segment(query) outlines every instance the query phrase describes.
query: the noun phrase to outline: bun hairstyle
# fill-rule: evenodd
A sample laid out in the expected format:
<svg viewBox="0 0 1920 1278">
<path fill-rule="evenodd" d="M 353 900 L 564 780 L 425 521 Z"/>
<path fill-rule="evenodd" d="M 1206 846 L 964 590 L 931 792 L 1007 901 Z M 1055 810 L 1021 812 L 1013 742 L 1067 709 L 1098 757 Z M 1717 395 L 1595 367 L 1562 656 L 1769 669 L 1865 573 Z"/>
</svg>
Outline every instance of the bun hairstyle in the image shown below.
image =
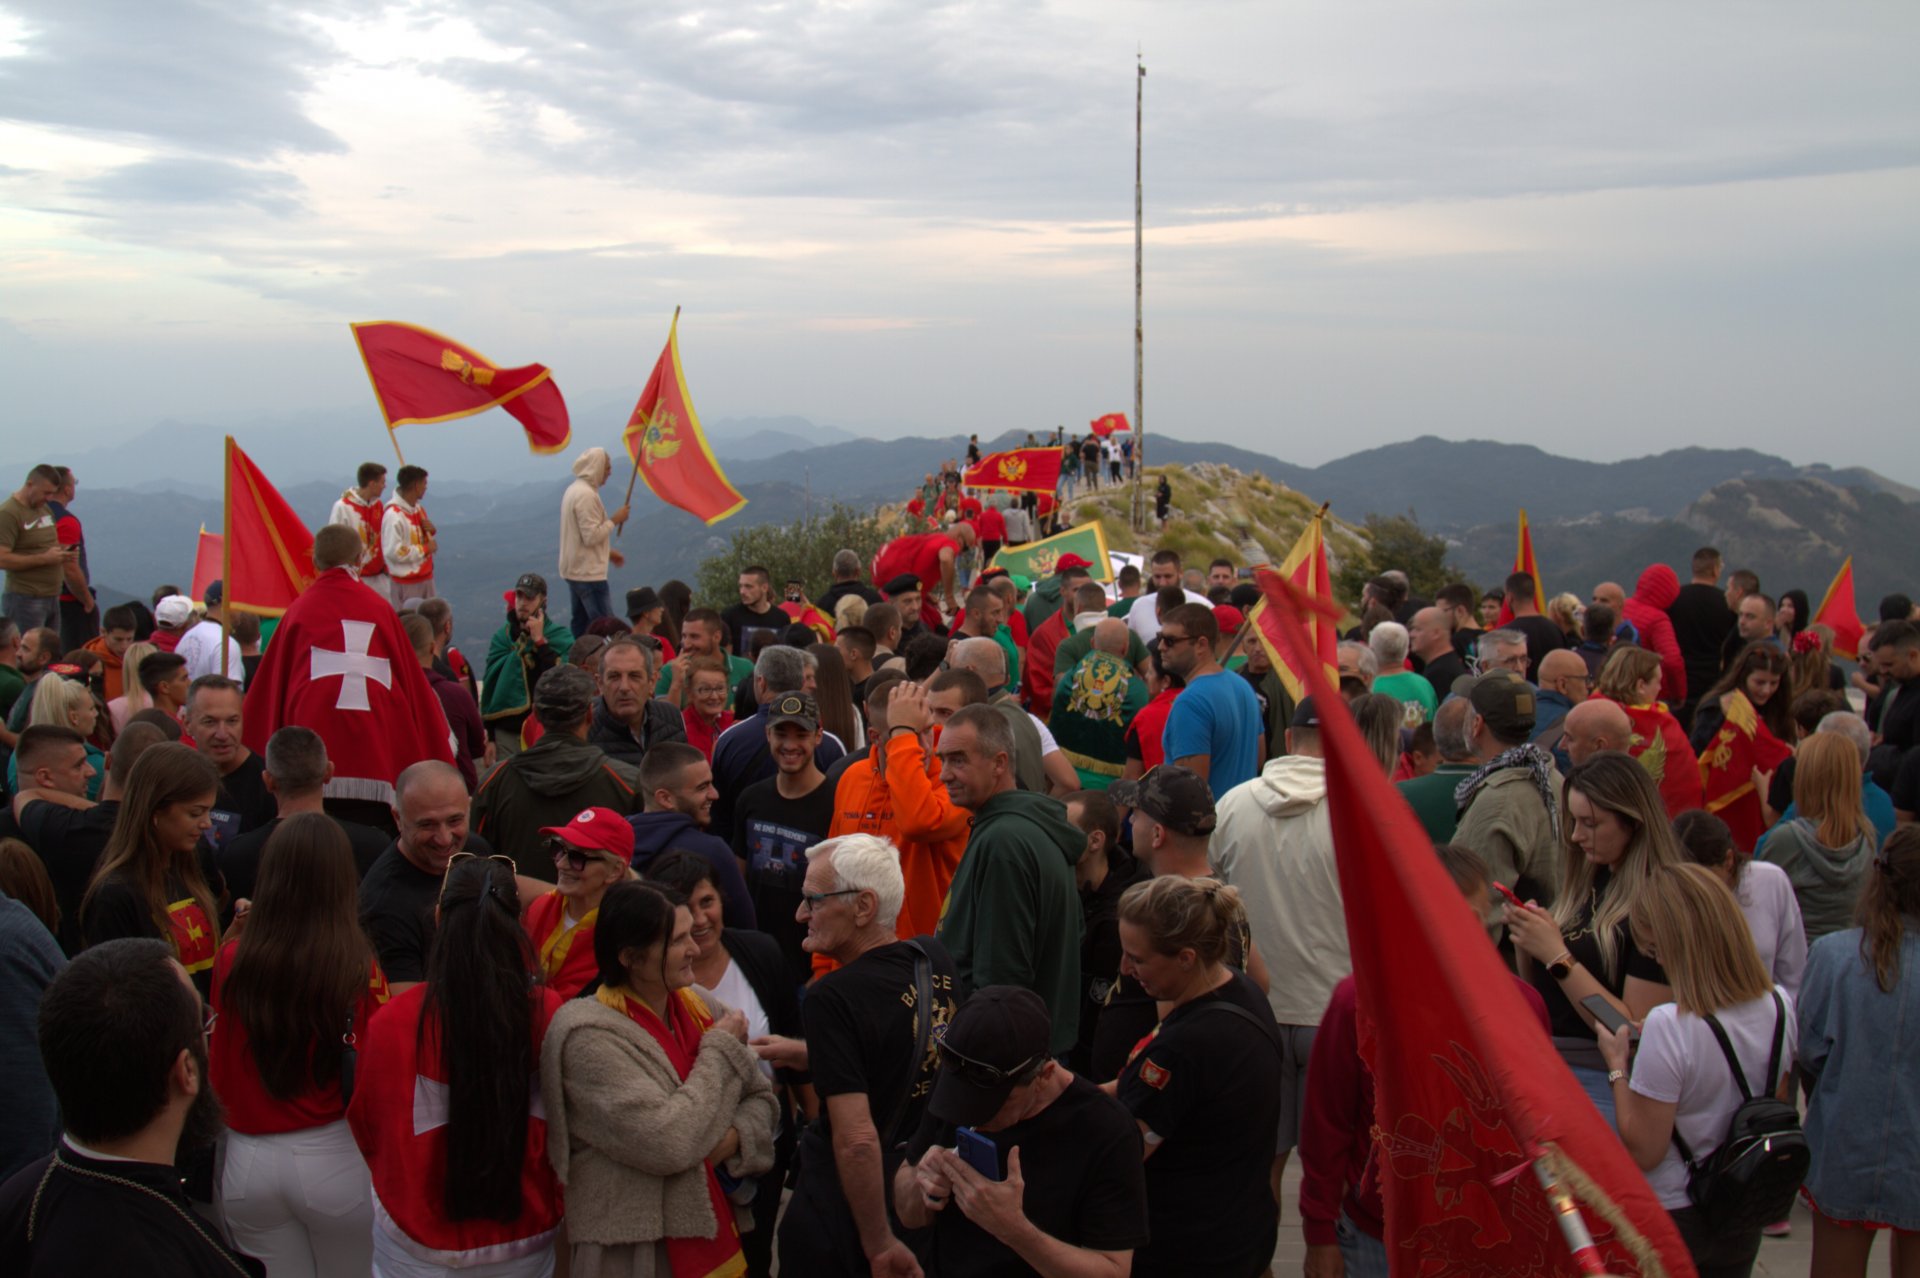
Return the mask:
<svg viewBox="0 0 1920 1278">
<path fill-rule="evenodd" d="M 1906 916 L 1920 917 L 1920 826 L 1902 825 L 1889 835 L 1876 857 L 1858 903 L 1856 918 L 1862 929 L 1861 954 L 1883 992 L 1893 992 L 1900 973 L 1900 959 Z"/>
<path fill-rule="evenodd" d="M 1233 936 L 1246 926 L 1246 915 L 1238 890 L 1212 878 L 1188 879 L 1176 876 L 1162 876 L 1140 883 L 1125 891 L 1118 905 L 1118 918 L 1146 930 L 1156 952 L 1172 956 L 1190 948 L 1201 962 L 1210 966 L 1227 961 Z"/>
</svg>

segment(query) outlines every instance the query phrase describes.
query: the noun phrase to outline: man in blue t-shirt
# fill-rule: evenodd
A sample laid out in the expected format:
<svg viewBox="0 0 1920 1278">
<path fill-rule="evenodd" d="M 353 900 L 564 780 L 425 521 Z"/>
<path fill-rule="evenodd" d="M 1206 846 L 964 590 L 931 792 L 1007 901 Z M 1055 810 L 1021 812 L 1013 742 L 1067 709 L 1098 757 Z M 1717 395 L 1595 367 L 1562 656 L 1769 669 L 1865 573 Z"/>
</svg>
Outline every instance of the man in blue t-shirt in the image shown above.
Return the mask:
<svg viewBox="0 0 1920 1278">
<path fill-rule="evenodd" d="M 1219 630 L 1211 608 L 1202 604 L 1184 604 L 1163 614 L 1159 638 L 1162 667 L 1186 679 L 1185 689 L 1172 705 L 1162 739 L 1167 762 L 1189 769 L 1207 781 L 1216 798 L 1258 774 L 1260 768 L 1259 745 L 1264 726 L 1258 699 L 1247 682 L 1222 669 L 1214 653 Z"/>
</svg>

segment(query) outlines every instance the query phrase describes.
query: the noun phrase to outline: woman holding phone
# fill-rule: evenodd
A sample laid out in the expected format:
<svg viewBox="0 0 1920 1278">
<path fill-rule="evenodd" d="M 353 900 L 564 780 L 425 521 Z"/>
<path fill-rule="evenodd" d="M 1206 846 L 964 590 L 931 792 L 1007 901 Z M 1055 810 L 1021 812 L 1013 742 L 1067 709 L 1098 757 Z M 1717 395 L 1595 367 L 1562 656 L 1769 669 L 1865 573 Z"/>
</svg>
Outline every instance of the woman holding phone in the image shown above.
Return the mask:
<svg viewBox="0 0 1920 1278">
<path fill-rule="evenodd" d="M 1567 778 L 1561 815 L 1564 860 L 1560 890 L 1551 910 L 1533 903 L 1503 905 L 1504 920 L 1521 961 L 1520 970 L 1547 1002 L 1555 1046 L 1602 1113 L 1612 1122 L 1615 1105 L 1606 1067 L 1595 1040 L 1595 1017 L 1580 1001 L 1598 995 L 1629 1019 L 1639 1022 L 1656 1006 L 1671 1000 L 1672 992 L 1661 964 L 1637 945 L 1630 917 L 1658 871 L 1685 862 L 1651 777 L 1637 760 L 1622 752 L 1604 751 L 1573 769 Z"/>
<path fill-rule="evenodd" d="M 1732 1072 L 1736 1064 L 1752 1096 L 1770 1096 L 1793 1058 L 1798 1037 L 1791 995 L 1773 983 L 1760 959 L 1738 901 L 1723 881 L 1704 865 L 1688 864 L 1657 868 L 1631 910 L 1631 928 L 1643 953 L 1658 959 L 1671 982 L 1676 999 L 1647 1013 L 1629 1078 L 1629 1027 L 1597 1029 L 1597 1044 L 1608 1066 L 1621 1139 L 1685 1240 L 1701 1278 L 1747 1278 L 1761 1243 L 1761 1222 L 1738 1228 L 1710 1224 L 1692 1204 L 1688 1193 L 1689 1159 L 1699 1165 L 1717 1149 L 1744 1098 Z M 1716 1040 L 1716 1024 L 1732 1049 L 1732 1061 Z"/>
</svg>

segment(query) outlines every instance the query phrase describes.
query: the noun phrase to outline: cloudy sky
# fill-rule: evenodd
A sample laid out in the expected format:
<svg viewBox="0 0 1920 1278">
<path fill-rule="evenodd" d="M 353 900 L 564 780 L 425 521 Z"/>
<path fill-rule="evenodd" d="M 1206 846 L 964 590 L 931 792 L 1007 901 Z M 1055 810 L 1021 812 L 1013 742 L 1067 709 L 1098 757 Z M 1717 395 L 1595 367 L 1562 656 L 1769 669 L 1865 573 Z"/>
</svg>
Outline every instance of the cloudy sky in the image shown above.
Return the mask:
<svg viewBox="0 0 1920 1278">
<path fill-rule="evenodd" d="M 1529 442 L 1603 460 L 1688 444 L 1760 447 L 1798 460 L 1867 465 L 1920 484 L 1914 341 L 1920 299 L 1920 8 L 1910 3 L 1542 5 L 1535 0 L 1378 4 L 1355 0 L 813 0 L 720 4 L 583 0 L 283 4 L 270 0 L 0 0 L 0 358 L 11 422 L 103 443 L 167 417 L 237 420 L 298 406 L 375 415 L 346 322 L 400 318 L 452 333 L 502 363 L 547 362 L 576 407 L 635 395 L 678 304 L 688 377 L 705 416 L 788 414 L 883 435 L 1077 425 L 1132 402 L 1133 53 L 1146 58 L 1147 424 L 1175 435 L 1240 443 L 1308 464 L 1423 433 Z M 621 421 L 575 420 L 576 440 L 612 443 Z"/>
</svg>

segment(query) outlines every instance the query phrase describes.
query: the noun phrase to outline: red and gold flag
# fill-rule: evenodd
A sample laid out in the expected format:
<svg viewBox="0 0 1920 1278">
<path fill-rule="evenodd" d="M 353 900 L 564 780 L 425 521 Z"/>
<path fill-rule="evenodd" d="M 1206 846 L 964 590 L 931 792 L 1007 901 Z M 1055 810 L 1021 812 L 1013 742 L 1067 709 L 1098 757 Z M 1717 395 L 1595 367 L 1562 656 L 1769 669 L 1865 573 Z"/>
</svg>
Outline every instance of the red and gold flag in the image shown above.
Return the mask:
<svg viewBox="0 0 1920 1278">
<path fill-rule="evenodd" d="M 989 454 L 963 472 L 962 484 L 971 489 L 1025 491 L 1051 495 L 1057 488 L 1063 458 L 1060 448 L 1043 447 L 1017 449 Z"/>
<path fill-rule="evenodd" d="M 1527 573 L 1533 581 L 1534 602 L 1535 610 L 1543 615 L 1546 611 L 1546 597 L 1537 566 L 1527 513 L 1522 507 L 1518 514 L 1518 535 L 1516 553 L 1511 573 Z M 1495 628 L 1505 626 L 1515 616 L 1504 595 Z"/>
<path fill-rule="evenodd" d="M 1812 619 L 1811 624 L 1824 627 L 1832 634 L 1832 651 L 1858 661 L 1860 647 L 1867 629 L 1859 618 L 1855 597 L 1852 561 L 1849 555 L 1830 585 Z"/>
<path fill-rule="evenodd" d="M 1316 609 L 1301 619 L 1326 680 L 1338 684 L 1339 607 L 1333 603 L 1331 580 L 1324 542 L 1325 506 L 1312 517 L 1277 572 L 1311 599 L 1322 601 L 1331 614 Z M 1306 694 L 1308 673 L 1304 665 L 1297 665 L 1290 649 L 1282 641 L 1277 621 L 1264 599 L 1252 607 L 1247 618 L 1255 623 L 1253 632 L 1266 649 L 1271 663 L 1295 702 Z"/>
<path fill-rule="evenodd" d="M 521 423 L 533 453 L 554 453 L 566 447 L 570 440 L 570 423 L 564 400 L 547 366 L 536 364 L 504 369 L 463 344 L 419 326 L 394 322 L 363 322 L 350 325 L 389 431 L 402 425 L 448 421 L 501 407 Z"/>
<path fill-rule="evenodd" d="M 1744 853 L 1751 853 L 1768 827 L 1754 776 L 1755 771 L 1771 773 L 1794 752 L 1772 734 L 1758 716 L 1750 700 L 1736 689 L 1720 699 L 1725 721 L 1697 760 L 1706 809 L 1727 823 L 1737 847 Z"/>
<path fill-rule="evenodd" d="M 1110 413 L 1093 420 L 1090 424 L 1090 431 L 1094 434 L 1102 437 L 1118 432 L 1126 432 L 1131 429 L 1125 413 Z"/>
<path fill-rule="evenodd" d="M 745 506 L 746 500 L 729 482 L 706 441 L 688 390 L 677 349 L 677 309 L 667 341 L 624 431 L 623 439 L 642 479 L 656 496 L 711 525 L 727 518 Z"/>
<path fill-rule="evenodd" d="M 204 526 L 199 530 L 195 561 L 189 596 L 196 601 L 204 602 L 208 588 L 213 582 L 221 579 L 224 559 L 224 539 L 221 534 L 208 532 Z"/>
<path fill-rule="evenodd" d="M 1663 702 L 1640 706 L 1622 705 L 1632 725 L 1632 736 L 1628 753 L 1637 760 L 1656 784 L 1669 818 L 1704 805 L 1699 764 L 1686 733 Z"/>
<path fill-rule="evenodd" d="M 1265 568 L 1258 573 L 1267 622 L 1319 708 L 1330 820 L 1358 999 L 1360 1051 L 1376 1082 L 1371 1134 L 1382 1183 L 1386 1251 L 1394 1274 L 1447 1275 L 1691 1275 L 1695 1271 L 1679 1233 L 1614 1131 L 1585 1094 L 1527 1006 L 1475 913 L 1465 906 L 1406 801 L 1382 771 L 1329 676 L 1307 623 L 1335 623 L 1338 607 Z M 1593 1246 L 1576 1257 L 1560 1223 L 1561 1205 L 1591 1231 Z M 1550 1197 L 1541 1181 L 1552 1181 L 1561 1193 Z"/>
<path fill-rule="evenodd" d="M 225 505 L 221 572 L 226 608 L 279 617 L 310 584 L 315 576 L 312 565 L 313 534 L 230 435 L 225 442 Z M 202 532 L 203 548 L 208 535 Z"/>
</svg>

